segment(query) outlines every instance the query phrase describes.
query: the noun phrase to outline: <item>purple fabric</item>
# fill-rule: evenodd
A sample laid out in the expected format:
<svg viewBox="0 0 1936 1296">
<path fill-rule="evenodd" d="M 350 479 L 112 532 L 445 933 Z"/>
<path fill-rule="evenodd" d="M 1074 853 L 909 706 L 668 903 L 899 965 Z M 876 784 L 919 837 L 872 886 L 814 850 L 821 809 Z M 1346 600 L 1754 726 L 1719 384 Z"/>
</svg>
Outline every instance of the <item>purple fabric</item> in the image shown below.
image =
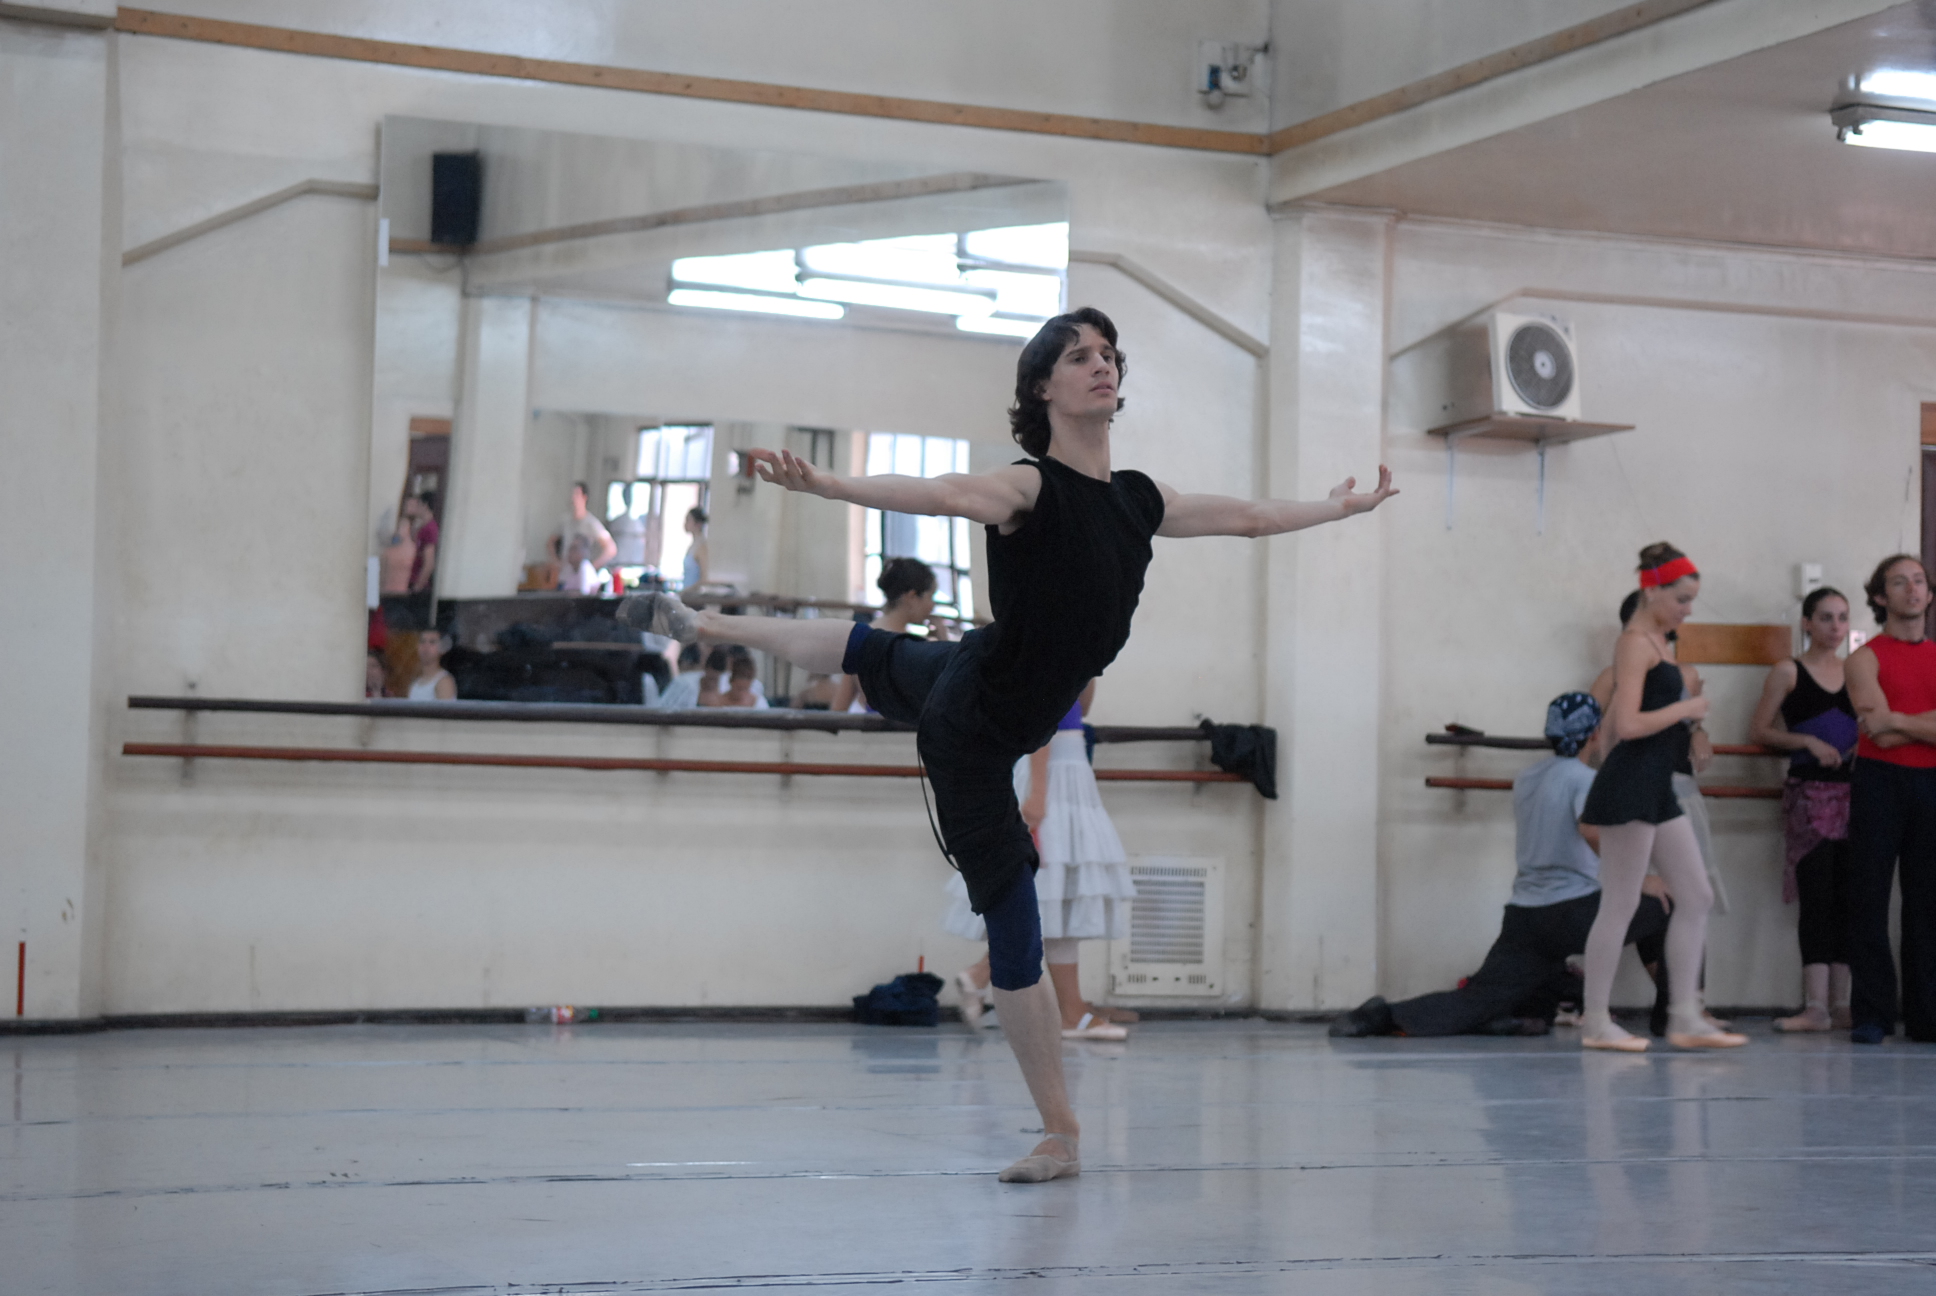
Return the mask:
<svg viewBox="0 0 1936 1296">
<path fill-rule="evenodd" d="M 1080 702 L 1077 702 L 1058 723 L 1057 731 L 1078 730 L 1083 727 L 1083 717 Z"/>
<path fill-rule="evenodd" d="M 1783 787 L 1783 812 L 1786 852 L 1783 886 L 1783 903 L 1794 903 L 1799 897 L 1796 865 L 1822 842 L 1845 840 L 1849 834 L 1850 784 L 1817 780 L 1790 778 Z"/>
<path fill-rule="evenodd" d="M 1831 708 L 1799 722 L 1788 725 L 1792 732 L 1808 735 L 1825 742 L 1845 756 L 1845 768 L 1847 757 L 1855 748 L 1859 736 L 1857 718 L 1837 708 Z M 1791 770 L 1798 772 L 1804 768 L 1818 768 L 1818 763 L 1806 751 L 1795 753 L 1791 758 Z"/>
</svg>

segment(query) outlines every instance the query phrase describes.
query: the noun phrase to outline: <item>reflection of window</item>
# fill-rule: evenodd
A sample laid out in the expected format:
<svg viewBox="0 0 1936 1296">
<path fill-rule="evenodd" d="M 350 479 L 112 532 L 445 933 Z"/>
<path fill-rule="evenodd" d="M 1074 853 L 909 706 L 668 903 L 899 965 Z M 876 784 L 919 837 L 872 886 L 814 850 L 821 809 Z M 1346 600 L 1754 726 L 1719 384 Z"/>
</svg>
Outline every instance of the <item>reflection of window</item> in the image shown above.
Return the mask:
<svg viewBox="0 0 1936 1296">
<path fill-rule="evenodd" d="M 865 584 L 869 597 L 875 597 L 884 559 L 896 557 L 915 557 L 935 570 L 937 611 L 971 620 L 975 614 L 969 524 L 966 519 L 912 515 L 868 509 L 865 516 Z M 965 440 L 890 433 L 873 433 L 868 435 L 866 475 L 893 474 L 927 478 L 969 471 L 969 445 Z"/>
<path fill-rule="evenodd" d="M 643 549 L 637 560 L 644 568 L 679 577 L 691 542 L 683 524 L 689 510 L 708 507 L 714 432 L 712 425 L 667 425 L 640 429 L 635 481 L 611 483 L 607 504 L 606 518 L 630 517 L 643 523 Z"/>
<path fill-rule="evenodd" d="M 959 331 L 1028 338 L 1063 306 L 1068 249 L 1066 222 L 912 236 L 674 260 L 669 301 L 676 306 L 753 311 L 829 319 L 843 319 L 847 306 L 952 316 Z"/>
</svg>

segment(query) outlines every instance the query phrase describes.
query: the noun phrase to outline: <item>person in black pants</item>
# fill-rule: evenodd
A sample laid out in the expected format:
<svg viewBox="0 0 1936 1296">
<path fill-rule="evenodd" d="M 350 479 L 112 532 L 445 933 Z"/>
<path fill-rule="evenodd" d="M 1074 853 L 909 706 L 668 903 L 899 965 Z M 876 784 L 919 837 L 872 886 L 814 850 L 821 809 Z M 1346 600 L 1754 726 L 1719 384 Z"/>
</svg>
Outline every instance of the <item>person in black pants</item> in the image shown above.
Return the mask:
<svg viewBox="0 0 1936 1296">
<path fill-rule="evenodd" d="M 1851 1041 L 1875 1045 L 1894 1032 L 1899 1010 L 1910 1040 L 1936 1043 L 1936 646 L 1925 637 L 1925 615 L 1930 603 L 1929 576 L 1918 558 L 1903 553 L 1883 560 L 1864 589 L 1883 632 L 1850 655 L 1845 665 L 1846 685 L 1862 729 L 1851 779 L 1847 905 L 1849 929 L 1847 952 L 1852 981 Z M 1902 995 L 1899 1003 L 1888 925 L 1891 890 L 1900 863 Z"/>
<path fill-rule="evenodd" d="M 1033 875 L 1039 860 L 1014 792 L 1012 765 L 1046 743 L 1085 687 L 1124 646 L 1151 556 L 1152 536 L 1271 536 L 1371 511 L 1395 492 L 1382 465 L 1375 490 L 1359 494 L 1350 478 L 1317 503 L 1181 494 L 1137 471 L 1112 471 L 1110 435 L 1125 367 L 1113 323 L 1100 311 L 1087 307 L 1047 321 L 1019 356 L 1010 430 L 1029 458 L 981 475 L 837 477 L 783 451 L 747 450 L 762 480 L 823 498 L 908 514 L 960 517 L 986 525 L 992 623 L 949 643 L 830 620 L 723 616 L 692 611 L 666 595 L 636 595 L 620 606 L 625 623 L 682 640 L 734 641 L 778 655 L 812 672 L 856 674 L 870 703 L 886 717 L 917 725 L 917 748 L 934 792 L 938 842 L 962 874 L 972 907 L 985 918 L 997 1011 L 1041 1116 L 1046 1136 L 1033 1152 L 1002 1171 L 1003 1181 L 1036 1182 L 1078 1174 L 1077 1126 L 1061 1070 L 1062 1023 L 1054 992 L 1042 976 L 1043 949 Z"/>
<path fill-rule="evenodd" d="M 1578 997 L 1580 982 L 1567 967 L 1568 958 L 1582 954 L 1600 903 L 1595 828 L 1578 823 L 1598 762 L 1593 738 L 1601 720 L 1601 707 L 1589 693 L 1563 693 L 1549 705 L 1544 733 L 1556 754 L 1526 769 L 1513 781 L 1518 873 L 1511 902 L 1505 908 L 1501 931 L 1479 970 L 1461 987 L 1390 1004 L 1378 996 L 1332 1021 L 1331 1036 L 1356 1038 L 1370 1035 L 1545 1034 L 1561 1001 Z M 1658 878 L 1649 878 L 1626 937 L 1661 984 L 1667 912 Z"/>
</svg>

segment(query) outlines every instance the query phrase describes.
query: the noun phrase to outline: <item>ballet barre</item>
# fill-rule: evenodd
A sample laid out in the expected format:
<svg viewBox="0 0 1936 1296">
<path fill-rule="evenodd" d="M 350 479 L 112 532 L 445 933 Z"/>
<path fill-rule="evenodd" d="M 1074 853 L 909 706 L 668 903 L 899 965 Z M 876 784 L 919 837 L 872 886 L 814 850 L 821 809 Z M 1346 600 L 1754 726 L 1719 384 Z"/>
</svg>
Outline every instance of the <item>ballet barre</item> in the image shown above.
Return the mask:
<svg viewBox="0 0 1936 1296">
<path fill-rule="evenodd" d="M 1703 785 L 1699 788 L 1703 796 L 1716 799 L 1780 799 L 1783 789 L 1775 786 Z M 1459 790 L 1491 790 L 1510 791 L 1513 782 L 1507 779 L 1443 776 L 1428 776 L 1425 780 L 1426 787 Z"/>
<path fill-rule="evenodd" d="M 397 751 L 359 749 L 222 745 L 194 743 L 127 743 L 122 744 L 123 756 L 366 764 L 471 766 L 661 772 L 684 772 L 853 777 L 920 777 L 921 767 L 781 761 L 744 761 L 451 752 Z M 1097 781 L 1204 783 L 1244 783 L 1250 781 L 1241 775 L 1221 771 L 1098 769 L 1093 772 Z"/>
<path fill-rule="evenodd" d="M 352 702 L 145 696 L 130 696 L 127 705 L 134 710 L 152 710 L 346 716 L 373 718 L 592 724 L 822 732 L 914 732 L 914 726 L 891 721 L 877 714 L 781 709 L 746 710 L 723 708 L 664 710 L 633 705 L 454 701 L 413 701 L 398 699 Z M 1097 744 L 1157 741 L 1201 741 L 1207 737 L 1199 728 L 1188 726 L 1098 726 L 1090 726 Z"/>
<path fill-rule="evenodd" d="M 1518 750 L 1551 750 L 1551 743 L 1542 737 L 1495 736 L 1487 734 L 1429 733 L 1424 737 L 1427 744 L 1463 747 L 1479 747 Z M 1755 744 L 1718 744 L 1713 745 L 1714 755 L 1753 757 L 1789 757 L 1792 753 Z"/>
</svg>

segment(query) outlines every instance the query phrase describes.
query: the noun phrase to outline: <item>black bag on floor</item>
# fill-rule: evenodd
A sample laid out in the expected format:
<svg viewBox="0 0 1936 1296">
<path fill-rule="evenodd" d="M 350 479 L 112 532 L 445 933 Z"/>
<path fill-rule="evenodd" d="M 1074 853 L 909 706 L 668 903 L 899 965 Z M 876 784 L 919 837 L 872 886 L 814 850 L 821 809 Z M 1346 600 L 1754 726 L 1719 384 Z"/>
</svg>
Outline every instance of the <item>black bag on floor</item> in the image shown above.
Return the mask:
<svg viewBox="0 0 1936 1296">
<path fill-rule="evenodd" d="M 867 993 L 853 997 L 855 1021 L 864 1024 L 935 1026 L 939 1023 L 938 994 L 944 984 L 941 978 L 933 974 L 918 972 L 898 976 L 889 982 L 877 985 Z"/>
</svg>

